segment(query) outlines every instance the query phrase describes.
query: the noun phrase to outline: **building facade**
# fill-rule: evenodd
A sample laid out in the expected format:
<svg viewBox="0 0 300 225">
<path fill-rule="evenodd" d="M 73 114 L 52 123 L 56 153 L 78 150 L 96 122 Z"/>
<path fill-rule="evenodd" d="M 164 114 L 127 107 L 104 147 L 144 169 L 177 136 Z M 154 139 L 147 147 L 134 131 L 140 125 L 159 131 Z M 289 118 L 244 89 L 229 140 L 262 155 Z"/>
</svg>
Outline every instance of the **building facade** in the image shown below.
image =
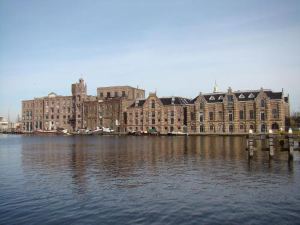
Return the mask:
<svg viewBox="0 0 300 225">
<path fill-rule="evenodd" d="M 72 96 L 61 96 L 51 92 L 48 96 L 40 98 L 36 98 L 32 100 L 26 100 L 22 101 L 22 125 L 23 131 L 27 132 L 31 132 L 41 130 L 48 131 L 52 130 L 56 130 L 60 128 L 69 130 L 70 131 L 74 131 L 79 129 L 83 127 L 82 113 L 83 101 L 95 99 L 95 97 L 87 95 L 86 90 L 86 85 L 83 80 L 84 79 L 79 79 L 79 83 L 72 84 Z"/>
<path fill-rule="evenodd" d="M 216 92 L 205 94 L 201 94 L 194 99 L 188 99 L 179 97 L 159 98 L 153 93 L 145 100 L 137 101 L 127 109 L 129 114 L 128 127 L 128 131 L 147 131 L 150 129 L 154 129 L 161 134 L 165 134 L 171 132 L 179 132 L 195 134 L 208 133 L 235 133 L 239 134 L 248 133 L 250 129 L 254 132 L 259 133 L 265 133 L 271 130 L 286 130 L 286 119 L 290 116 L 289 107 L 289 98 L 285 97 L 283 92 L 274 92 L 270 90 L 236 91 L 234 93 L 230 87 L 227 92 Z"/>
<path fill-rule="evenodd" d="M 91 101 L 86 101 L 84 104 L 84 113 L 85 127 L 90 130 L 96 129 L 98 127 L 104 127 L 112 129 L 118 132 L 127 132 L 127 110 L 130 105 L 137 100 L 145 98 L 145 90 L 128 86 L 114 86 L 110 87 L 101 87 L 97 89 L 97 100 Z"/>
<path fill-rule="evenodd" d="M 157 132 L 161 134 L 166 134 L 170 132 L 188 132 L 188 127 L 191 127 L 191 122 L 190 113 L 193 106 L 192 100 L 185 98 L 180 97 L 176 97 L 158 98 L 156 93 L 150 93 L 148 98 L 144 100 L 137 100 L 129 107 L 127 111 L 128 115 L 127 126 L 129 132 L 143 132 L 152 130 Z"/>
<path fill-rule="evenodd" d="M 85 129 L 94 130 L 101 127 L 109 128 L 121 133 L 132 132 L 141 132 L 150 130 L 165 134 L 172 132 L 178 132 L 195 134 L 208 133 L 248 133 L 250 129 L 258 133 L 264 133 L 271 129 L 274 130 L 287 130 L 286 121 L 290 114 L 289 105 L 289 97 L 284 96 L 283 91 L 279 92 L 274 92 L 266 89 L 243 91 L 234 91 L 230 88 L 225 92 L 221 92 L 215 87 L 213 93 L 199 94 L 196 98 L 192 99 L 180 97 L 169 97 L 159 98 L 155 93 L 151 93 L 145 99 L 145 90 L 128 86 L 123 86 L 101 87 L 97 89 L 97 96 L 91 96 L 87 95 L 87 86 L 81 78 L 78 82 L 71 85 L 72 92 L 72 96 L 61 96 L 51 93 L 46 97 L 38 98 L 22 101 L 22 125 L 23 131 L 30 132 L 38 130 L 56 130 L 60 128 L 76 131 L 80 129 Z"/>
<path fill-rule="evenodd" d="M 201 94 L 194 100 L 196 119 L 196 130 L 200 133 L 247 133 L 250 129 L 258 133 L 264 133 L 271 129 L 274 130 L 286 130 L 286 118 L 289 117 L 289 101 L 288 97 L 284 97 L 284 92 L 274 92 L 270 90 L 266 90 L 262 89 L 257 91 L 235 91 L 234 93 L 230 87 L 227 92 L 223 93 L 219 92 L 215 92 L 210 94 Z"/>
</svg>

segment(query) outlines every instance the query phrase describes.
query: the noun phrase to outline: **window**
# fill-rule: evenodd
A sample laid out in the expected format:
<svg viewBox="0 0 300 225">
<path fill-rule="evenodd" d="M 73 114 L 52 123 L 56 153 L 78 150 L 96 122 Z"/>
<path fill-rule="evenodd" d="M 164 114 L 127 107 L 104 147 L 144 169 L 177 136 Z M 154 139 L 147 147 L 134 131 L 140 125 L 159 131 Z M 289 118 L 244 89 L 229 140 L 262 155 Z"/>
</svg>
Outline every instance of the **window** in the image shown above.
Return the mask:
<svg viewBox="0 0 300 225">
<path fill-rule="evenodd" d="M 174 118 L 171 118 L 171 124 L 174 124 Z"/>
<path fill-rule="evenodd" d="M 223 120 L 223 112 L 221 111 L 218 112 L 219 116 L 219 120 Z"/>
<path fill-rule="evenodd" d="M 151 102 L 151 108 L 155 108 L 155 101 L 153 99 Z"/>
<path fill-rule="evenodd" d="M 57 119 L 59 119 L 59 115 L 57 115 Z"/>
<path fill-rule="evenodd" d="M 223 100 L 223 96 L 219 96 L 218 100 Z"/>
<path fill-rule="evenodd" d="M 229 126 L 229 132 L 233 133 L 232 132 L 234 131 L 234 127 L 231 123 Z"/>
<path fill-rule="evenodd" d="M 261 132 L 266 132 L 266 126 L 267 125 L 263 124 L 261 126 Z"/>
<path fill-rule="evenodd" d="M 242 110 L 241 109 L 239 113 L 240 115 L 240 120 L 243 120 L 244 118 L 244 111 Z"/>
<path fill-rule="evenodd" d="M 115 91 L 114 96 L 117 97 L 118 97 L 118 93 L 119 92 Z"/>
<path fill-rule="evenodd" d="M 195 120 L 195 113 L 193 112 L 191 112 L 191 120 Z"/>
<path fill-rule="evenodd" d="M 154 111 L 151 113 L 153 118 L 154 116 L 155 118 L 155 111 Z"/>
<path fill-rule="evenodd" d="M 272 109 L 272 114 L 274 119 L 275 119 L 279 118 L 279 114 L 277 109 L 275 108 L 276 109 Z"/>
<path fill-rule="evenodd" d="M 233 95 L 228 95 L 227 98 L 228 102 L 233 102 Z"/>
<path fill-rule="evenodd" d="M 240 99 L 244 99 L 246 97 L 242 94 L 240 94 L 239 97 Z"/>
<path fill-rule="evenodd" d="M 103 95 L 103 92 L 100 92 L 100 96 L 102 99 Z"/>
<path fill-rule="evenodd" d="M 213 112 L 209 112 L 209 118 L 211 121 L 214 120 L 214 113 Z"/>
<path fill-rule="evenodd" d="M 200 132 L 205 132 L 204 126 L 202 125 L 200 125 Z"/>
<path fill-rule="evenodd" d="M 244 125 L 241 124 L 240 126 L 240 130 L 244 130 Z"/>
<path fill-rule="evenodd" d="M 214 96 L 210 96 L 209 100 L 212 101 L 216 100 L 215 99 L 215 97 Z"/>
<path fill-rule="evenodd" d="M 171 111 L 171 116 L 174 116 L 174 111 Z"/>
<path fill-rule="evenodd" d="M 263 112 L 261 112 L 261 120 L 264 121 L 265 119 L 265 113 Z"/>
<path fill-rule="evenodd" d="M 155 119 L 152 119 L 152 124 L 155 124 Z"/>
<path fill-rule="evenodd" d="M 200 110 L 203 110 L 204 108 L 204 103 L 202 101 L 200 104 Z"/>
<path fill-rule="evenodd" d="M 261 107 L 265 107 L 265 100 L 263 98 L 261 101 Z"/>
<path fill-rule="evenodd" d="M 251 94 L 247 97 L 249 98 L 253 98 L 256 97 L 252 94 L 254 93 L 249 93 Z"/>
<path fill-rule="evenodd" d="M 214 131 L 214 125 L 210 125 L 210 131 Z"/>
<path fill-rule="evenodd" d="M 232 122 L 233 120 L 233 113 L 229 113 L 228 115 L 229 117 L 229 121 Z"/>
<path fill-rule="evenodd" d="M 204 120 L 204 118 L 203 113 L 200 113 L 200 122 L 203 122 Z"/>
<path fill-rule="evenodd" d="M 110 98 L 111 97 L 111 93 L 109 92 L 107 92 L 107 98 Z"/>
<path fill-rule="evenodd" d="M 255 119 L 255 117 L 254 110 L 250 110 L 249 113 L 250 119 Z"/>
<path fill-rule="evenodd" d="M 122 91 L 122 97 L 125 97 L 126 96 L 125 91 Z"/>
</svg>

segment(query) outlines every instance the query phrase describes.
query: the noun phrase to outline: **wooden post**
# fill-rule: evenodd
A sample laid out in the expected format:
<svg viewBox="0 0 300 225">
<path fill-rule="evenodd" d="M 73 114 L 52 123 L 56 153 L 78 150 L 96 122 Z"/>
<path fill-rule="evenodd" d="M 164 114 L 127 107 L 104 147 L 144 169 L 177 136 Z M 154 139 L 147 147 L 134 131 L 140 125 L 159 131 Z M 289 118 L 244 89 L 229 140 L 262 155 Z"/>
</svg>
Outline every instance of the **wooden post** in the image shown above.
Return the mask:
<svg viewBox="0 0 300 225">
<path fill-rule="evenodd" d="M 252 133 L 249 133 L 248 146 L 248 154 L 249 158 L 252 158 L 253 157 L 254 147 L 254 137 Z"/>
<path fill-rule="evenodd" d="M 271 159 L 274 155 L 274 137 L 272 133 L 270 133 L 269 136 L 269 156 Z"/>
<path fill-rule="evenodd" d="M 289 145 L 288 143 L 289 147 L 289 160 L 292 160 L 293 159 L 294 147 L 294 139 L 292 134 L 289 134 L 288 137 L 288 141 Z"/>
</svg>

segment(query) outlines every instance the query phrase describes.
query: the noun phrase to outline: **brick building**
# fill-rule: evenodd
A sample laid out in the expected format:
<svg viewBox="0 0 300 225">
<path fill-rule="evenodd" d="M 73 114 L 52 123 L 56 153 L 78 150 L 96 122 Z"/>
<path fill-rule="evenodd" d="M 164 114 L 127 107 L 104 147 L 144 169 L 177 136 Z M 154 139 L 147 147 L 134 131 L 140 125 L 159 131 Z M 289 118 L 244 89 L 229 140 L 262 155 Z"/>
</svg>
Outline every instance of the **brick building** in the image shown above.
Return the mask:
<svg viewBox="0 0 300 225">
<path fill-rule="evenodd" d="M 39 98 L 35 98 L 32 100 L 26 100 L 22 101 L 22 117 L 23 131 L 30 132 L 40 130 L 55 130 L 59 128 L 67 129 L 71 131 L 77 130 L 83 127 L 82 114 L 82 107 L 83 101 L 95 99 L 95 97 L 86 95 L 86 85 L 81 78 L 78 83 L 72 84 L 72 96 L 61 96 L 51 92 L 48 96 Z"/>
<path fill-rule="evenodd" d="M 98 127 L 103 127 L 110 128 L 116 131 L 121 132 L 127 132 L 127 109 L 132 103 L 138 99 L 145 99 L 145 90 L 128 86 L 112 86 L 110 87 L 103 87 L 97 88 L 97 100 L 91 101 L 86 101 L 84 104 L 84 109 L 85 127 L 92 130 Z"/>
<path fill-rule="evenodd" d="M 179 132 L 195 134 L 202 133 L 246 133 L 251 129 L 255 132 L 262 133 L 266 132 L 270 129 L 275 130 L 286 130 L 286 118 L 290 116 L 289 105 L 289 97 L 285 97 L 283 91 L 279 92 L 264 89 L 244 91 L 234 91 L 230 88 L 225 92 L 219 92 L 215 86 L 213 93 L 199 94 L 196 98 L 192 99 L 180 97 L 171 97 L 159 98 L 155 93 L 151 93 L 145 100 L 145 90 L 128 86 L 123 86 L 101 87 L 97 89 L 97 96 L 91 96 L 87 95 L 87 86 L 81 78 L 78 83 L 72 84 L 72 96 L 61 96 L 51 93 L 46 97 L 38 98 L 22 101 L 22 117 L 23 131 L 31 132 L 38 130 L 55 130 L 59 128 L 67 129 L 70 131 L 76 131 L 82 128 L 94 130 L 98 127 L 107 127 L 119 132 L 142 131 L 154 130 L 162 134 L 166 134 L 170 132 Z"/>
<path fill-rule="evenodd" d="M 191 126 L 191 120 L 189 112 L 191 111 L 190 108 L 193 108 L 193 104 L 192 100 L 186 98 L 178 97 L 174 97 L 158 98 L 156 93 L 150 93 L 148 98 L 143 100 L 137 100 L 129 107 L 127 111 L 128 115 L 127 125 L 129 133 L 131 131 L 139 132 L 144 131 L 154 130 L 162 134 L 166 134 L 169 132 L 176 132 L 183 131 L 187 132 L 187 128 Z"/>
<path fill-rule="evenodd" d="M 286 118 L 290 116 L 289 107 L 289 98 L 285 97 L 283 92 L 274 92 L 269 90 L 235 91 L 234 93 L 230 87 L 227 92 L 216 92 L 205 94 L 201 94 L 194 99 L 188 99 L 180 97 L 164 98 L 159 98 L 153 93 L 145 100 L 137 101 L 128 108 L 128 124 L 127 126 L 129 131 L 147 131 L 150 129 L 154 129 L 162 134 L 170 132 L 199 133 L 247 133 L 250 129 L 258 133 L 266 133 L 269 129 L 276 130 L 286 130 Z"/>
</svg>

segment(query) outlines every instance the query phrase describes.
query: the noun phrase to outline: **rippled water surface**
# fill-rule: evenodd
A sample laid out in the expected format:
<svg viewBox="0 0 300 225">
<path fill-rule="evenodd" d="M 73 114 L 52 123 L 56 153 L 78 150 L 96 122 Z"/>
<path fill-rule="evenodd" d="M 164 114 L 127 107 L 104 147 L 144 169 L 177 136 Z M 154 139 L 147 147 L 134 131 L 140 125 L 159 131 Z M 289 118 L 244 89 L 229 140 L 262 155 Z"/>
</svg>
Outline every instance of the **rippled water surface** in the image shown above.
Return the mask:
<svg viewBox="0 0 300 225">
<path fill-rule="evenodd" d="M 300 157 L 298 151 L 293 162 L 288 163 L 286 152 L 275 152 L 275 159 L 269 161 L 267 152 L 257 151 L 252 161 L 248 161 L 245 149 L 245 139 L 240 137 L 146 137 L 82 136 L 72 137 L 52 136 L 14 136 L 0 135 L 0 224 L 295 224 L 300 223 Z"/>
</svg>

